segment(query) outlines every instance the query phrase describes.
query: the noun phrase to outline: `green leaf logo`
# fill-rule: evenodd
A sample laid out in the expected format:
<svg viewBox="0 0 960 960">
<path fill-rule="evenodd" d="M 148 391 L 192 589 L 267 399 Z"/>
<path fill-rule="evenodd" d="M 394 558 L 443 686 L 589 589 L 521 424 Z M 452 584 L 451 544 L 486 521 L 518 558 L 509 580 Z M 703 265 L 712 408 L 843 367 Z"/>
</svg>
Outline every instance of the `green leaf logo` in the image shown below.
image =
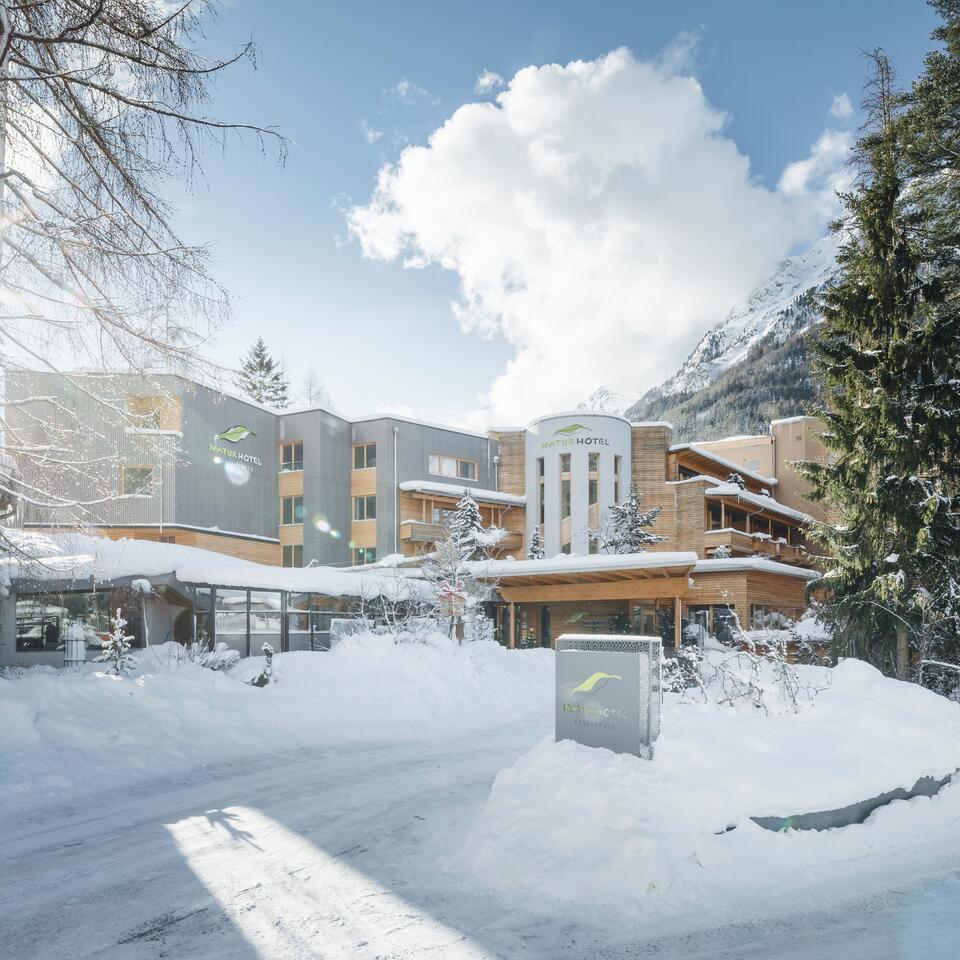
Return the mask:
<svg viewBox="0 0 960 960">
<path fill-rule="evenodd" d="M 243 425 L 236 425 L 221 433 L 217 436 L 216 440 L 225 440 L 232 443 L 236 443 L 248 437 L 256 437 L 256 434 L 249 428 Z"/>
<path fill-rule="evenodd" d="M 622 676 L 609 674 L 602 672 L 595 672 L 589 677 L 571 691 L 571 695 L 579 693 L 592 693 L 601 689 L 611 680 L 622 680 Z"/>
<path fill-rule="evenodd" d="M 571 436 L 583 430 L 590 431 L 590 428 L 578 423 L 573 423 L 555 430 L 554 435 L 561 434 L 567 436 Z"/>
</svg>

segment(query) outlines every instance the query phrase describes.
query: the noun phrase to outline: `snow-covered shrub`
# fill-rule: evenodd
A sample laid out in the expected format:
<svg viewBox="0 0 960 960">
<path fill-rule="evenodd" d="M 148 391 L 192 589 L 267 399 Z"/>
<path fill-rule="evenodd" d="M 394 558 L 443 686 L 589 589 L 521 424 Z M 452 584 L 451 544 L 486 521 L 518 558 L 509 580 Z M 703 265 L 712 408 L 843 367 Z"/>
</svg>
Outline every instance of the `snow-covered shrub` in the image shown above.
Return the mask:
<svg viewBox="0 0 960 960">
<path fill-rule="evenodd" d="M 265 656 L 266 662 L 264 667 L 260 674 L 249 681 L 249 685 L 257 687 L 265 687 L 272 682 L 274 648 L 270 643 L 264 642 L 261 649 Z"/>
<path fill-rule="evenodd" d="M 201 653 L 194 662 L 201 666 L 216 671 L 225 671 L 238 664 L 241 658 L 239 651 L 231 648 L 224 642 L 219 641 L 214 650 L 207 650 Z"/>
<path fill-rule="evenodd" d="M 707 696 L 703 688 L 702 672 L 703 652 L 699 646 L 683 646 L 673 652 L 672 656 L 666 658 L 662 665 L 662 682 L 664 690 L 670 692 L 684 694 L 690 689 L 696 689 L 705 701 Z"/>
<path fill-rule="evenodd" d="M 133 637 L 124 633 L 127 622 L 122 616 L 121 609 L 117 608 L 115 616 L 110 619 L 112 630 L 110 636 L 101 642 L 104 651 L 95 658 L 95 662 L 108 662 L 117 676 L 130 673 L 136 669 L 137 663 L 136 658 L 129 654 Z"/>
</svg>

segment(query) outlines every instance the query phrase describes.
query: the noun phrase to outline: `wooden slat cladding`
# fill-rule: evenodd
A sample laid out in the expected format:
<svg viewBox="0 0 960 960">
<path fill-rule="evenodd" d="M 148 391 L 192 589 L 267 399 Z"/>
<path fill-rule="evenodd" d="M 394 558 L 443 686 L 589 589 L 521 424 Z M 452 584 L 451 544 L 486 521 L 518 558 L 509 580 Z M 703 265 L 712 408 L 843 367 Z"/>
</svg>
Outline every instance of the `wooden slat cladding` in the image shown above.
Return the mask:
<svg viewBox="0 0 960 960">
<path fill-rule="evenodd" d="M 375 548 L 377 545 L 377 524 L 375 519 L 370 520 L 356 521 L 351 521 L 351 534 L 350 539 L 355 547 L 371 547 Z"/>
<path fill-rule="evenodd" d="M 176 544 L 195 547 L 268 565 L 281 565 L 281 549 L 279 544 L 230 536 L 209 532 L 186 529 L 173 525 L 161 528 L 109 527 L 99 528 L 92 532 L 96 535 L 116 540 L 125 538 L 158 542 L 163 538 L 173 537 Z"/>
<path fill-rule="evenodd" d="M 279 494 L 281 498 L 290 496 L 303 495 L 304 491 L 304 475 L 302 470 L 298 471 L 288 471 L 280 473 L 278 482 Z"/>
<path fill-rule="evenodd" d="M 279 537 L 281 546 L 286 545 L 302 545 L 304 541 L 303 538 L 303 524 L 288 524 L 279 526 Z"/>
<path fill-rule="evenodd" d="M 357 469 L 351 471 L 351 496 L 376 495 L 377 471 L 376 467 L 369 468 Z"/>
<path fill-rule="evenodd" d="M 134 421 L 131 425 L 138 428 L 177 431 L 182 430 L 181 398 L 174 395 L 150 394 L 127 395 L 126 406 Z"/>
<path fill-rule="evenodd" d="M 508 432 L 491 432 L 489 436 L 498 442 L 498 489 L 502 492 L 520 495 L 525 494 L 525 460 L 526 438 L 525 431 L 512 431 Z"/>
<path fill-rule="evenodd" d="M 635 483 L 640 491 L 644 508 L 649 509 L 659 505 L 663 510 L 651 530 L 655 533 L 668 538 L 665 542 L 649 546 L 653 550 L 675 550 L 688 549 L 677 544 L 677 523 L 676 502 L 673 489 L 667 485 L 667 450 L 672 442 L 672 428 L 666 425 L 633 425 L 631 433 L 631 454 L 630 475 L 621 478 L 621 483 Z M 626 489 L 620 495 L 625 497 Z"/>
</svg>

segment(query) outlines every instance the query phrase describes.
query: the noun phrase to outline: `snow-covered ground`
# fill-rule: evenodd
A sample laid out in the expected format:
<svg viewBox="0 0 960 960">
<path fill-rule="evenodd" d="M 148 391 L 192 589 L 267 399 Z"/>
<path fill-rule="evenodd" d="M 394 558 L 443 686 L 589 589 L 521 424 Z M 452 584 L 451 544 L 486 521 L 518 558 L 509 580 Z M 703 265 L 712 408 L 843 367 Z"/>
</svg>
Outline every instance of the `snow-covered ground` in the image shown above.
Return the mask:
<svg viewBox="0 0 960 960">
<path fill-rule="evenodd" d="M 459 647 L 439 633 L 428 642 L 395 645 L 390 638 L 365 634 L 349 638 L 328 654 L 297 652 L 274 656 L 274 684 L 262 689 L 242 683 L 263 671 L 264 658 L 246 658 L 227 674 L 169 660 L 174 643 L 136 652 L 139 676 L 120 678 L 103 673 L 102 664 L 87 664 L 84 674 L 36 667 L 14 681 L 0 684 L 0 814 L 16 815 L 79 802 L 94 794 L 146 780 L 158 780 L 233 758 L 308 747 L 411 740 L 425 741 L 502 725 L 548 701 L 553 689 L 553 659 L 549 650 L 527 651 L 518 656 L 492 642 L 472 643 Z"/>
<path fill-rule="evenodd" d="M 366 637 L 330 655 L 285 655 L 275 658 L 277 685 L 260 690 L 241 684 L 263 664 L 244 662 L 228 677 L 187 665 L 126 680 L 37 672 L 0 686 L 0 779 L 7 805 L 0 842 L 0 920 L 4 957 L 45 958 L 361 958 L 700 958 L 943 958 L 956 956 L 960 881 L 960 785 L 951 785 L 934 798 L 891 804 L 860 825 L 830 832 L 777 834 L 760 830 L 745 818 L 838 806 L 926 773 L 941 774 L 960 765 L 960 708 L 852 662 L 832 672 L 832 683 L 796 713 L 770 690 L 769 713 L 668 699 L 654 763 L 553 741 L 553 653 L 440 643 L 397 647 Z M 804 678 L 820 689 L 827 673 L 811 669 Z"/>
</svg>

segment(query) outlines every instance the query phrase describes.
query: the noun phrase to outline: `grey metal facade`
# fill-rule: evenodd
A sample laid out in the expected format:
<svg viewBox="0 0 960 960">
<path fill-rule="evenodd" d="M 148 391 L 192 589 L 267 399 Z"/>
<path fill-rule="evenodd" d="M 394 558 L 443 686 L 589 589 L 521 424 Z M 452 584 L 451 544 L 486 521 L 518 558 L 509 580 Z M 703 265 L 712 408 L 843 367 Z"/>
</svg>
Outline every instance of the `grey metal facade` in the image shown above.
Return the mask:
<svg viewBox="0 0 960 960">
<path fill-rule="evenodd" d="M 279 485 L 282 443 L 303 442 L 303 563 L 349 564 L 351 560 L 350 532 L 353 509 L 351 487 L 354 443 L 377 443 L 377 556 L 398 552 L 397 484 L 407 480 L 429 480 L 454 484 L 459 488 L 494 488 L 496 443 L 481 435 L 387 416 L 351 421 L 321 408 L 282 412 L 170 375 L 147 379 L 133 375 L 63 375 L 41 372 L 22 372 L 6 387 L 10 397 L 56 396 L 60 414 L 50 406 L 21 412 L 19 426 L 32 443 L 44 443 L 41 421 L 64 417 L 77 426 L 69 435 L 80 458 L 93 466 L 59 479 L 64 498 L 103 502 L 78 514 L 77 509 L 25 506 L 21 518 L 24 525 L 105 526 L 179 526 L 277 542 L 281 523 Z M 179 430 L 132 430 L 122 413 L 114 414 L 97 399 L 108 393 L 119 412 L 130 398 L 161 392 L 179 402 Z M 118 500 L 123 465 L 153 466 L 155 481 L 150 496 Z M 430 454 L 476 461 L 477 477 L 473 480 L 444 477 L 429 473 Z M 82 384 L 96 378 L 96 389 L 86 393 Z M 222 437 L 234 428 L 241 428 L 230 438 Z"/>
</svg>

